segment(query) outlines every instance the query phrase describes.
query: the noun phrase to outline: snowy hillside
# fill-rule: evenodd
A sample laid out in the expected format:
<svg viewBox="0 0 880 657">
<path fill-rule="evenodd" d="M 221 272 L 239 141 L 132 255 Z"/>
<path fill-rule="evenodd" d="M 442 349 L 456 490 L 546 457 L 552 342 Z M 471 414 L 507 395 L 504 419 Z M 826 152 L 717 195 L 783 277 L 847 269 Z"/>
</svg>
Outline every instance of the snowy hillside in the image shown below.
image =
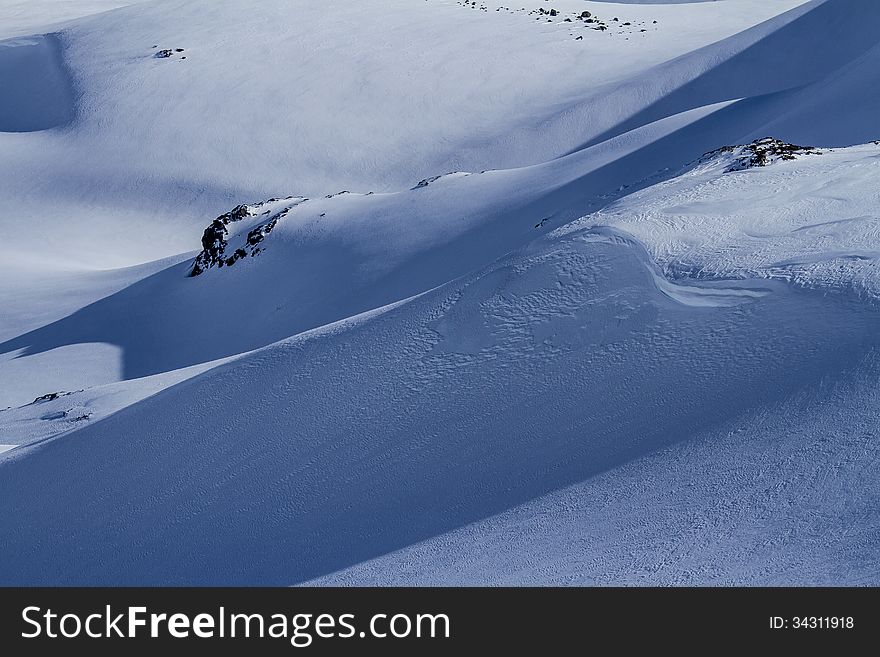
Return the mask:
<svg viewBox="0 0 880 657">
<path fill-rule="evenodd" d="M 864 0 L 653 2 L 526 1 L 520 10 L 499 2 L 383 0 L 321 2 L 224 0 L 85 2 L 0 0 L 0 102 L 0 531 L 0 584 L 586 584 L 877 584 L 878 398 L 880 267 L 880 100 L 874 78 L 880 64 L 880 7 Z"/>
</svg>

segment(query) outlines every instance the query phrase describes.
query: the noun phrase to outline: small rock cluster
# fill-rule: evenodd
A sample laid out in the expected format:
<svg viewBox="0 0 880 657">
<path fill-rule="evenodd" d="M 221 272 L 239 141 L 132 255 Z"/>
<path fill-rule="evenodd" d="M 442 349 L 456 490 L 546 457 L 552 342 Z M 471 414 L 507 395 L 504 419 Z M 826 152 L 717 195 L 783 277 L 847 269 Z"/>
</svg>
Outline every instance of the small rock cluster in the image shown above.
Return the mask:
<svg viewBox="0 0 880 657">
<path fill-rule="evenodd" d="M 155 58 L 162 59 L 172 58 L 175 54 L 180 54 L 186 51 L 182 48 L 177 48 L 173 49 L 166 49 L 158 50 L 154 55 Z M 159 45 L 154 45 L 152 49 L 157 49 Z M 186 56 L 183 56 L 179 59 L 186 59 Z"/>
<path fill-rule="evenodd" d="M 785 142 L 775 138 L 766 137 L 745 145 L 726 146 L 707 153 L 700 159 L 700 163 L 714 160 L 722 156 L 728 156 L 732 158 L 732 162 L 725 168 L 725 172 L 734 172 L 756 167 L 764 167 L 779 161 L 793 160 L 806 155 L 822 155 L 821 151 L 811 146 L 801 146 Z"/>
</svg>

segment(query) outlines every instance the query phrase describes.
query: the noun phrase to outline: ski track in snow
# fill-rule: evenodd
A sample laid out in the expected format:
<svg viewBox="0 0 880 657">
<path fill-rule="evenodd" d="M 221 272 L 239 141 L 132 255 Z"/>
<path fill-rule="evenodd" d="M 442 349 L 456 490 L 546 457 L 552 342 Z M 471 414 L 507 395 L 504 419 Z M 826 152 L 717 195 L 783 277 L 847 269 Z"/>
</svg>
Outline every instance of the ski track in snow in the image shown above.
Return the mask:
<svg viewBox="0 0 880 657">
<path fill-rule="evenodd" d="M 485 1 L 485 11 L 444 0 L 301 4 L 290 22 L 291 4 L 160 0 L 80 2 L 0 0 L 0 85 L 15 92 L 0 98 L 0 276 L 0 584 L 877 584 L 878 388 L 880 149 L 876 84 L 880 39 L 860 0 L 615 3 L 554 0 L 555 17 Z M 817 147 L 819 153 L 734 172 L 725 153 L 694 163 L 707 151 L 769 135 Z M 244 258 L 188 278 L 200 235 L 213 217 L 245 202 L 249 213 L 227 226 L 231 253 L 244 247 Z M 571 20 L 586 7 L 614 29 Z"/>
</svg>

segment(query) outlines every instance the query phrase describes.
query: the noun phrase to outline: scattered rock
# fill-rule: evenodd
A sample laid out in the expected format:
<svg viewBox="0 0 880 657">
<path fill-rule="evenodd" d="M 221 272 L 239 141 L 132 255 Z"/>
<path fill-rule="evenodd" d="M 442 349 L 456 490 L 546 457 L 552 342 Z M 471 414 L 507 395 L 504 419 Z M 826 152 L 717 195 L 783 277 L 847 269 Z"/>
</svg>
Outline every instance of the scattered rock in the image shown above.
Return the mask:
<svg viewBox="0 0 880 657">
<path fill-rule="evenodd" d="M 648 29 L 637 29 L 645 25 L 647 21 L 626 22 L 622 24 L 619 16 L 605 22 L 587 10 L 566 12 L 553 8 L 537 7 L 530 10 L 524 7 L 516 9 L 503 6 L 495 7 L 495 12 L 507 12 L 511 14 L 522 12 L 529 16 L 534 17 L 534 21 L 550 23 L 561 18 L 562 22 L 569 23 L 573 28 L 576 21 L 580 21 L 593 30 L 604 32 L 608 31 L 608 23 L 617 22 L 619 28 L 630 28 L 612 32 L 609 34 L 631 35 L 637 32 L 646 33 Z M 470 0 L 458 0 L 456 4 L 471 9 L 477 9 L 477 3 Z M 573 31 L 568 34 L 576 40 L 583 40 L 583 36 L 576 36 Z M 487 11 L 485 4 L 480 4 L 479 9 Z M 629 40 L 629 36 L 624 36 L 625 40 Z M 654 24 L 659 23 L 655 19 Z"/>
</svg>

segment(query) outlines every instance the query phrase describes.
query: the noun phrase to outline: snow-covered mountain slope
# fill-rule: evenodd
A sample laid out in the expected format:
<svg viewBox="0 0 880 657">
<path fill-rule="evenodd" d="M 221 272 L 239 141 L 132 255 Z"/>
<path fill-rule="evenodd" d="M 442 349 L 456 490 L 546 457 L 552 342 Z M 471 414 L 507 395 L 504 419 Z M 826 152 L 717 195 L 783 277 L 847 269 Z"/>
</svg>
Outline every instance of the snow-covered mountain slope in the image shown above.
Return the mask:
<svg viewBox="0 0 880 657">
<path fill-rule="evenodd" d="M 63 27 L 72 20 L 135 4 L 147 0 L 0 0 L 0 39 L 30 35 L 40 32 L 52 31 Z"/>
<path fill-rule="evenodd" d="M 41 266 L 123 266 L 185 250 L 206 218 L 242 201 L 289 195 L 317 196 L 345 189 L 362 192 L 398 190 L 420 179 L 455 170 L 477 171 L 539 163 L 593 140 L 690 78 L 701 77 L 715 60 L 733 54 L 809 9 L 799 1 L 732 0 L 714 5 L 616 6 L 571 0 L 557 3 L 564 14 L 587 8 L 608 20 L 617 16 L 622 27 L 600 32 L 581 22 L 565 23 L 561 16 L 537 20 L 527 12 L 475 11 L 446 0 L 292 3 L 287 0 L 262 1 L 258 13 L 247 0 L 156 0 L 83 19 L 61 31 L 62 57 L 43 72 L 47 76 L 65 73 L 75 93 L 62 114 L 73 111 L 74 121 L 42 133 L 0 134 L 0 194 L 18 209 L 3 222 L 31 221 L 36 228 L 3 241 L 3 259 L 38 260 Z M 780 80 L 762 72 L 756 92 L 765 93 L 812 80 L 844 63 L 829 55 L 829 63 L 779 71 Z M 676 104 L 667 115 L 738 97 L 719 91 Z M 851 31 L 866 23 L 853 18 L 846 27 L 847 54 L 865 39 Z M 736 33 L 792 7 L 797 8 L 754 32 Z M 646 22 L 648 32 L 624 33 L 624 22 Z M 747 62 L 736 74 L 749 81 L 758 67 Z M 160 49 L 184 49 L 170 58 L 155 58 Z M 824 19 L 803 30 L 826 29 Z M 1 103 L 15 103 L 20 96 L 12 94 Z M 99 203 L 90 190 L 103 189 Z M 745 82 L 735 92 L 750 93 Z M 708 139 L 699 152 L 716 145 Z M 546 5 L 535 0 L 526 9 Z"/>
<path fill-rule="evenodd" d="M 880 67 L 880 46 L 875 46 L 849 65 L 833 72 L 821 80 L 805 87 L 780 94 L 772 99 L 773 115 L 764 125 L 753 133 L 755 137 L 766 134 L 780 134 L 791 140 L 830 145 L 844 145 L 878 139 L 876 118 L 880 112 L 880 92 L 876 84 L 871 83 Z"/>
<path fill-rule="evenodd" d="M 162 390 L 218 365 L 222 361 L 214 361 L 138 379 L 103 385 L 97 385 L 78 390 L 59 390 L 41 395 L 25 405 L 0 409 L 0 435 L 7 441 L 15 440 L 14 444 L 5 444 L 6 450 L 25 445 L 32 446 L 54 437 L 80 428 L 138 402 Z M 51 368 L 53 363 L 49 361 L 46 368 Z M 83 366 L 84 359 L 78 365 Z"/>
<path fill-rule="evenodd" d="M 147 0 L 44 29 L 0 43 L 0 77 L 20 91 L 0 98 L 0 410 L 0 493 L 0 583 L 565 583 L 876 583 L 876 390 L 879 147 L 873 75 L 880 7 L 854 0 L 621 3 L 528 0 L 523 9 L 449 1 L 281 2 Z"/>
<path fill-rule="evenodd" d="M 774 401 L 695 436 L 498 515 L 310 582 L 314 585 L 511 585 L 537 583 L 560 585 L 877 585 L 877 444 L 878 364 L 875 352 L 846 378 L 810 385 L 784 402 Z"/>
<path fill-rule="evenodd" d="M 27 523 L 4 523 L 3 552 L 21 566 L 4 575 L 6 582 L 302 582 L 444 534 L 444 538 L 388 558 L 410 573 L 439 549 L 441 566 L 412 581 L 793 582 L 872 582 L 872 521 L 847 532 L 853 518 L 873 518 L 877 417 L 863 402 L 876 398 L 877 307 L 851 294 L 826 295 L 771 279 L 699 281 L 660 275 L 643 246 L 608 223 L 603 213 L 545 236 L 479 271 L 383 309 L 310 331 L 214 369 L 57 441 L 9 452 L 0 479 L 3 516 L 26 506 L 33 516 Z M 640 213 L 640 193 L 631 197 L 630 213 L 647 217 L 654 198 L 683 198 L 719 208 L 731 184 L 742 196 L 785 173 L 807 193 L 838 163 L 842 186 L 820 185 L 821 193 L 858 199 L 873 192 L 873 178 L 842 175 L 853 162 L 880 154 L 880 148 L 864 147 L 729 173 L 729 154 L 659 186 Z M 267 264 L 289 245 L 277 241 L 280 224 L 265 240 L 265 253 L 179 283 L 229 279 Z M 581 534 L 586 524 L 613 523 L 613 490 L 633 487 L 622 496 L 631 509 L 609 533 Z M 475 556 L 472 541 L 486 535 L 515 568 L 492 571 L 485 543 Z M 383 560 L 331 581 L 383 581 Z M 513 527 L 553 525 L 557 513 L 561 525 L 537 544 Z M 721 463 L 737 463 L 722 487 L 714 473 Z M 570 497 L 605 500 L 598 506 L 557 504 Z M 705 256 L 707 273 L 715 251 L 695 249 L 691 257 Z M 703 470 L 718 441 L 720 462 Z M 792 570 L 795 557 L 812 565 L 805 571 Z M 821 565 L 848 560 L 824 575 Z M 501 512 L 496 520 L 454 531 Z M 791 230 L 788 216 L 773 214 L 784 228 Z M 685 539 L 677 542 L 665 534 L 671 528 Z M 809 245 L 809 230 L 793 230 Z M 658 496 L 667 506 L 653 516 Z"/>
</svg>

